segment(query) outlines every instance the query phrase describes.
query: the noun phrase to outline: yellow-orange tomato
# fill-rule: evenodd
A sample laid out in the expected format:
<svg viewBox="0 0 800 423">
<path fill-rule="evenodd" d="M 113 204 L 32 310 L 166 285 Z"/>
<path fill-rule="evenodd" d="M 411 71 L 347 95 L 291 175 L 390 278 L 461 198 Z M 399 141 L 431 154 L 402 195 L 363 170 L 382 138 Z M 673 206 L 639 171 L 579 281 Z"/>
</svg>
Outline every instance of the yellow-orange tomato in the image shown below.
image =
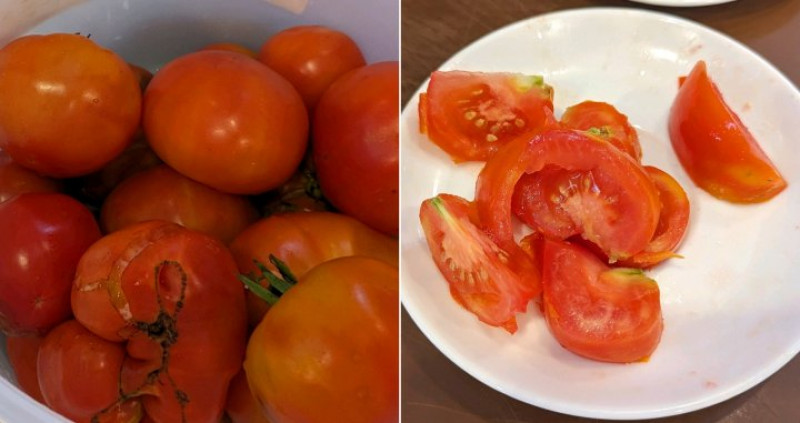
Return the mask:
<svg viewBox="0 0 800 423">
<path fill-rule="evenodd" d="M 128 64 L 113 52 L 102 48 L 85 37 L 72 34 L 22 36 L 0 49 L 0 146 L 20 165 L 49 176 L 70 177 L 86 174 L 98 169 L 110 161 L 130 143 L 140 120 L 141 106 L 141 95 L 138 81 Z"/>
<path fill-rule="evenodd" d="M 306 274 L 280 298 L 256 329 L 249 340 L 244 366 L 250 387 L 271 420 L 275 422 L 330 422 L 333 415 L 337 421 L 352 423 L 398 422 L 399 359 L 398 342 L 398 279 L 397 268 L 377 260 L 364 257 L 346 257 L 322 263 Z"/>
<path fill-rule="evenodd" d="M 244 370 L 242 369 L 231 381 L 229 388 L 225 409 L 227 415 L 233 423 L 270 423 L 266 416 L 262 410 L 260 405 L 252 394 L 248 385 Z"/>
<path fill-rule="evenodd" d="M 261 63 L 244 55 L 228 51 L 200 51 L 175 59 L 160 70 L 148 85 L 144 98 L 143 123 L 147 138 L 152 148 L 164 162 L 184 175 L 224 192 L 240 194 L 252 194 L 267 191 L 279 186 L 291 177 L 301 161 L 307 145 L 308 116 L 301 98 L 288 81 Z"/>
<path fill-rule="evenodd" d="M 327 212 L 300 212 L 273 215 L 258 221 L 239 234 L 230 246 L 240 272 L 247 274 L 258 270 L 253 260 L 257 260 L 271 268 L 268 257 L 272 254 L 284 262 L 298 278 L 319 264 L 340 257 L 359 255 L 372 257 L 396 266 L 398 262 L 398 248 L 397 241 L 370 228 L 353 218 L 344 215 Z M 268 304 L 248 291 L 248 318 L 252 326 L 258 324 L 269 308 Z"/>
</svg>

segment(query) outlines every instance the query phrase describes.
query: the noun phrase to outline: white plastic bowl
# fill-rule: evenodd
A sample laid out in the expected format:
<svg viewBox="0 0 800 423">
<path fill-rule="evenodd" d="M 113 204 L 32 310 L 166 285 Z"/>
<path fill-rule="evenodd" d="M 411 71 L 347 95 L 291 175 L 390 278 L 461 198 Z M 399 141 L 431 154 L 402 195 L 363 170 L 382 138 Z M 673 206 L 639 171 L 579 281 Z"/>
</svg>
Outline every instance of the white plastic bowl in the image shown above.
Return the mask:
<svg viewBox="0 0 800 423">
<path fill-rule="evenodd" d="M 362 50 L 368 63 L 399 59 L 399 0 L 227 0 L 223 1 L 205 0 L 25 0 L 0 0 L 0 46 L 25 33 L 78 32 L 91 35 L 92 40 L 115 51 L 128 61 L 155 71 L 169 60 L 215 42 L 235 42 L 257 50 L 268 37 L 282 29 L 295 25 L 312 24 L 326 25 L 345 32 L 355 40 Z M 18 389 L 5 350 L 5 338 L 0 334 L 0 422 L 11 423 L 65 422 L 63 418 L 36 402 Z"/>
</svg>

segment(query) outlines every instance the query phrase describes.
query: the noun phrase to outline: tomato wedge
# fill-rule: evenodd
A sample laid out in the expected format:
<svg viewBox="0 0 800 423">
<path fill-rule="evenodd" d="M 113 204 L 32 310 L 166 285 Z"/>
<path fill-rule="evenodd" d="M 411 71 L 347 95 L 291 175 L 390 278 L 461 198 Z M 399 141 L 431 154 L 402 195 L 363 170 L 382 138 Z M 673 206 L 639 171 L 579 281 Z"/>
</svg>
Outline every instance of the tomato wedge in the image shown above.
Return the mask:
<svg viewBox="0 0 800 423">
<path fill-rule="evenodd" d="M 561 118 L 562 125 L 567 128 L 587 131 L 609 142 L 638 161 L 642 160 L 642 152 L 637 133 L 629 122 L 627 117 L 610 104 L 604 102 L 590 101 L 585 101 L 578 104 L 568 107 Z"/>
<path fill-rule="evenodd" d="M 575 187 L 566 186 L 565 191 L 558 190 L 545 196 L 543 200 L 557 203 L 576 226 L 582 237 L 596 244 L 608 255 L 610 262 L 629 257 L 643 250 L 651 240 L 657 227 L 661 206 L 656 188 L 642 167 L 632 158 L 607 142 L 574 130 L 551 129 L 528 139 L 520 138 L 507 145 L 488 161 L 478 176 L 476 198 L 479 219 L 487 232 L 500 248 L 510 251 L 516 247 L 513 235 L 511 210 L 514 188 L 523 175 L 542 171 L 548 167 L 564 169 L 569 173 L 580 172 L 579 184 Z M 545 231 L 545 236 L 553 236 Z"/>
<path fill-rule="evenodd" d="M 682 165 L 695 184 L 717 198 L 736 203 L 753 203 L 767 201 L 783 190 L 787 183 L 740 119 L 727 105 L 718 89 L 708 76 L 705 62 L 699 61 L 682 83 L 670 111 L 669 120 L 669 132 L 672 145 Z"/>
<path fill-rule="evenodd" d="M 553 90 L 540 76 L 506 73 L 493 73 L 454 71 L 435 71 L 431 76 L 427 92 L 420 96 L 419 112 L 421 132 L 427 134 L 430 139 L 451 156 L 455 162 L 486 160 L 505 144 L 518 137 L 529 137 L 543 128 L 553 110 Z"/>
<path fill-rule="evenodd" d="M 623 363 L 646 360 L 656 348 L 660 340 L 663 327 L 659 288 L 656 282 L 646 276 L 640 269 L 610 268 L 587 250 L 567 242 L 546 240 L 543 253 L 546 266 L 543 273 L 543 308 L 546 321 L 551 332 L 563 347 L 574 353 L 594 360 Z"/>
<path fill-rule="evenodd" d="M 442 194 L 423 202 L 420 211 L 420 220 L 435 263 L 449 284 L 451 295 L 460 305 L 477 316 L 479 320 L 490 325 L 503 328 L 513 334 L 518 328 L 515 315 L 526 310 L 528 302 L 540 292 L 539 276 L 534 264 L 518 247 L 513 250 L 519 254 L 510 254 L 500 248 L 470 220 L 470 203 L 464 199 L 453 195 Z"/>
</svg>

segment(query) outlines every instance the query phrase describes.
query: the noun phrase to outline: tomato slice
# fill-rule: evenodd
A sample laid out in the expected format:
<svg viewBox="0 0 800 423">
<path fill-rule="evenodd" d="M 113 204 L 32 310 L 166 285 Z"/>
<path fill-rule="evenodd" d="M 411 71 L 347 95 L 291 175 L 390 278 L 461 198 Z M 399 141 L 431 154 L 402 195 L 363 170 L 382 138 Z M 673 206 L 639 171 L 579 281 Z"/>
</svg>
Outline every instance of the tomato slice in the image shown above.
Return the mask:
<svg viewBox="0 0 800 423">
<path fill-rule="evenodd" d="M 451 156 L 454 161 L 486 160 L 505 144 L 518 137 L 528 137 L 544 128 L 553 109 L 553 90 L 540 76 L 506 73 L 491 73 L 456 71 L 436 71 L 431 76 L 427 92 L 420 96 L 419 114 L 421 132 L 426 133 L 430 139 Z"/>
<path fill-rule="evenodd" d="M 543 308 L 546 321 L 551 332 L 563 347 L 574 353 L 594 360 L 623 363 L 646 360 L 656 348 L 660 340 L 663 327 L 659 288 L 656 282 L 637 269 L 610 268 L 594 255 L 579 246 L 561 241 L 546 240 L 544 246 L 544 260 L 547 264 L 543 273 Z"/>
<path fill-rule="evenodd" d="M 524 312 L 529 301 L 540 293 L 539 274 L 533 271 L 535 265 L 518 247 L 510 254 L 499 247 L 470 220 L 470 203 L 464 199 L 453 195 L 441 194 L 423 202 L 420 211 L 420 220 L 435 263 L 449 284 L 451 295 L 460 305 L 477 316 L 479 320 L 490 325 L 501 327 L 511 333 L 517 331 L 516 313 Z"/>
<path fill-rule="evenodd" d="M 740 119 L 727 105 L 718 89 L 708 76 L 705 62 L 699 61 L 681 85 L 671 108 L 669 118 L 669 132 L 672 145 L 682 165 L 695 184 L 717 198 L 735 203 L 751 203 L 767 201 L 785 188 L 787 183 Z"/>
<path fill-rule="evenodd" d="M 651 267 L 668 259 L 676 256 L 675 251 L 683 239 L 687 229 L 690 215 L 690 205 L 687 195 L 681 186 L 671 175 L 653 166 L 644 166 L 645 169 L 659 191 L 660 200 L 662 205 L 658 225 L 652 239 L 644 250 L 623 261 L 621 265 L 634 267 L 645 268 Z"/>
<path fill-rule="evenodd" d="M 476 195 L 478 215 L 485 229 L 500 248 L 510 250 L 516 246 L 513 235 L 511 211 L 514 188 L 523 175 L 543 171 L 547 166 L 564 169 L 569 173 L 580 172 L 579 184 L 575 187 L 566 186 L 562 194 L 560 183 L 556 192 L 547 192 L 543 200 L 557 203 L 577 227 L 582 237 L 598 245 L 608 256 L 611 262 L 629 257 L 645 248 L 652 238 L 657 226 L 661 207 L 656 189 L 646 172 L 636 161 L 607 142 L 573 130 L 552 129 L 528 139 L 521 138 L 510 143 L 487 162 L 478 177 Z"/>
<path fill-rule="evenodd" d="M 627 117 L 610 104 L 603 102 L 585 101 L 567 108 L 561 118 L 562 125 L 567 128 L 587 131 L 609 142 L 638 161 L 642 159 L 642 152 L 637 133 L 629 122 Z"/>
</svg>

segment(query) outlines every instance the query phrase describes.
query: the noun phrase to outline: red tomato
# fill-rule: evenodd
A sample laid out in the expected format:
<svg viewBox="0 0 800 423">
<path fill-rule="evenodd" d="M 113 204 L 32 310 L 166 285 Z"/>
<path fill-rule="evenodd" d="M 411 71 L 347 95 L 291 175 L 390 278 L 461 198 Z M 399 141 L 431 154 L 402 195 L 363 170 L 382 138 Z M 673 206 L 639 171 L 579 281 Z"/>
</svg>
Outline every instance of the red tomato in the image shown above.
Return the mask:
<svg viewBox="0 0 800 423">
<path fill-rule="evenodd" d="M 486 160 L 511 140 L 519 137 L 528 138 L 546 126 L 553 108 L 553 89 L 539 76 L 505 73 L 490 73 L 455 71 L 445 72 L 437 71 L 432 73 L 426 94 L 420 98 L 420 114 L 421 130 L 456 162 L 475 160 Z"/>
<path fill-rule="evenodd" d="M 546 265 L 543 272 L 543 310 L 549 329 L 563 347 L 576 354 L 596 360 L 622 363 L 646 360 L 659 344 L 663 327 L 659 289 L 657 283 L 643 274 L 642 270 L 620 268 L 612 269 L 589 252 L 577 246 L 565 242 L 546 240 L 544 246 L 544 261 Z"/>
<path fill-rule="evenodd" d="M 204 51 L 208 50 L 217 51 L 227 51 L 239 53 L 255 59 L 258 57 L 257 53 L 250 49 L 239 44 L 235 43 L 225 42 L 219 43 L 213 43 L 205 46 L 200 50 Z"/>
<path fill-rule="evenodd" d="M 160 159 L 150 148 L 141 131 L 137 135 L 135 141 L 103 168 L 80 179 L 80 194 L 85 202 L 95 204 L 98 208 L 110 192 L 124 180 L 138 172 L 154 167 L 162 163 Z"/>
<path fill-rule="evenodd" d="M 322 191 L 331 203 L 341 211 L 388 235 L 397 236 L 399 223 L 399 148 L 398 127 L 399 103 L 398 62 L 382 62 L 357 69 L 346 74 L 332 84 L 318 104 L 314 120 L 312 149 L 314 162 Z"/>
<path fill-rule="evenodd" d="M 42 176 L 35 172 L 25 168 L 14 162 L 4 151 L 0 150 L 0 203 L 4 202 L 18 194 L 29 192 L 57 192 L 60 188 L 60 184 L 56 181 L 46 177 Z"/>
<path fill-rule="evenodd" d="M 548 166 L 564 169 L 569 173 L 581 172 L 580 185 L 572 189 L 567 182 L 564 193 L 560 189 L 545 196 L 544 200 L 559 204 L 578 227 L 583 238 L 595 243 L 609 256 L 611 262 L 628 257 L 643 250 L 652 238 L 657 226 L 661 207 L 656 189 L 645 171 L 636 161 L 610 144 L 573 130 L 549 130 L 530 139 L 520 138 L 504 147 L 488 161 L 477 178 L 476 201 L 480 220 L 500 248 L 510 251 L 517 247 L 513 237 L 511 214 L 513 191 L 523 174 L 540 172 Z"/>
<path fill-rule="evenodd" d="M 366 62 L 357 44 L 346 34 L 324 26 L 312 25 L 292 27 L 275 34 L 264 43 L 260 50 L 259 59 L 265 64 L 286 78 L 298 90 L 309 110 L 313 110 L 326 89 L 339 77 L 351 70 L 364 66 Z"/>
<path fill-rule="evenodd" d="M 399 418 L 399 300 L 397 268 L 380 261 L 364 257 L 345 257 L 323 263 L 306 274 L 280 298 L 250 337 L 244 366 L 250 386 L 271 422 L 328 422 L 332 420 L 351 423 L 368 423 L 397 422 Z"/>
<path fill-rule="evenodd" d="M 231 382 L 227 398 L 225 409 L 227 415 L 233 423 L 270 423 L 262 411 L 261 406 L 253 395 L 248 385 L 246 375 L 243 368 L 234 378 Z"/>
<path fill-rule="evenodd" d="M 44 333 L 57 324 L 67 319 L 71 315 L 69 294 L 78 261 L 85 250 L 100 237 L 100 231 L 90 211 L 80 203 L 66 195 L 54 193 L 26 193 L 0 204 L 0 287 L 0 328 L 4 333 L 14 335 Z"/>
<path fill-rule="evenodd" d="M 602 102 L 584 101 L 584 102 L 568 107 L 562 116 L 561 121 L 562 125 L 567 128 L 586 131 L 609 142 L 638 161 L 641 161 L 642 153 L 636 130 L 630 124 L 627 117 L 610 104 Z"/>
<path fill-rule="evenodd" d="M 783 190 L 787 183 L 740 119 L 727 105 L 718 89 L 707 74 L 705 62 L 699 61 L 682 84 L 674 101 L 669 116 L 669 132 L 672 145 L 683 167 L 696 185 L 720 199 L 738 203 L 751 203 L 767 201 Z"/>
<path fill-rule="evenodd" d="M 125 357 L 125 349 L 123 345 L 105 340 L 90 332 L 75 320 L 69 320 L 53 329 L 43 340 L 38 356 L 37 365 L 39 370 L 38 377 L 45 403 L 53 410 L 78 423 L 101 422 L 137 422 L 142 414 L 141 404 L 138 399 L 119 398 L 120 373 Z"/>
<path fill-rule="evenodd" d="M 470 220 L 470 204 L 460 197 L 445 194 L 423 201 L 420 211 L 420 220 L 435 263 L 449 284 L 451 296 L 463 307 L 477 316 L 479 320 L 490 325 L 501 327 L 513 334 L 517 329 L 516 314 L 525 311 L 530 300 L 540 293 L 538 274 L 529 272 L 518 272 L 510 266 L 526 263 L 530 266 L 535 265 L 520 254 L 511 255 L 499 247 Z"/>
<path fill-rule="evenodd" d="M 201 51 L 181 57 L 167 64 L 155 76 L 145 92 L 143 118 L 145 132 L 152 148 L 163 160 L 178 172 L 221 191 L 239 194 L 251 194 L 266 191 L 278 187 L 292 175 L 303 157 L 307 143 L 308 117 L 302 100 L 290 83 L 276 73 L 257 61 L 240 54 L 227 51 Z"/>
<path fill-rule="evenodd" d="M 146 414 L 155 421 L 219 422 L 223 411 L 229 382 L 241 367 L 246 337 L 246 320 L 243 287 L 238 280 L 235 262 L 223 244 L 210 236 L 164 221 L 151 221 L 130 226 L 106 236 L 93 245 L 81 258 L 72 291 L 72 306 L 76 319 L 93 333 L 107 340 L 126 344 L 127 357 L 121 370 L 121 379 L 118 391 L 122 397 L 136 396 L 141 399 Z"/>
<path fill-rule="evenodd" d="M 39 336 L 23 336 L 19 337 L 9 336 L 6 339 L 6 350 L 9 362 L 14 372 L 17 383 L 21 390 L 40 403 L 44 404 L 44 399 L 42 395 L 38 380 L 37 365 L 37 359 L 40 346 L 42 342 L 43 338 Z"/>
<path fill-rule="evenodd" d="M 296 277 L 301 277 L 307 272 L 321 263 L 337 258 L 356 255 L 367 256 L 383 261 L 396 267 L 398 263 L 398 245 L 397 241 L 370 228 L 353 218 L 344 215 L 326 212 L 305 212 L 272 215 L 257 222 L 240 233 L 229 246 L 241 273 L 248 274 L 259 270 L 254 261 L 255 259 L 277 272 L 270 263 L 269 256 L 273 255 L 287 264 Z M 249 321 L 253 327 L 257 325 L 270 307 L 267 303 L 248 291 L 247 302 Z"/>
<path fill-rule="evenodd" d="M 97 45 L 86 37 L 72 34 L 29 35 L 19 38 L 0 49 L 0 146 L 22 166 L 50 176 L 69 177 L 87 174 L 102 167 L 122 151 L 129 143 L 140 121 L 141 95 L 137 80 L 128 64 L 114 53 Z"/>
<path fill-rule="evenodd" d="M 244 197 L 223 193 L 186 177 L 163 165 L 136 174 L 124 181 L 114 189 L 103 204 L 101 211 L 101 224 L 104 231 L 109 233 L 138 222 L 158 219 L 178 223 L 185 227 L 209 234 L 227 243 L 259 217 L 252 204 Z"/>
<path fill-rule="evenodd" d="M 658 224 L 654 236 L 644 250 L 621 262 L 625 266 L 644 268 L 651 267 L 665 260 L 676 256 L 675 252 L 686 232 L 690 215 L 690 204 L 686 193 L 677 181 L 669 174 L 657 168 L 645 165 L 645 169 L 659 191 L 659 197 L 662 205 Z"/>
</svg>

